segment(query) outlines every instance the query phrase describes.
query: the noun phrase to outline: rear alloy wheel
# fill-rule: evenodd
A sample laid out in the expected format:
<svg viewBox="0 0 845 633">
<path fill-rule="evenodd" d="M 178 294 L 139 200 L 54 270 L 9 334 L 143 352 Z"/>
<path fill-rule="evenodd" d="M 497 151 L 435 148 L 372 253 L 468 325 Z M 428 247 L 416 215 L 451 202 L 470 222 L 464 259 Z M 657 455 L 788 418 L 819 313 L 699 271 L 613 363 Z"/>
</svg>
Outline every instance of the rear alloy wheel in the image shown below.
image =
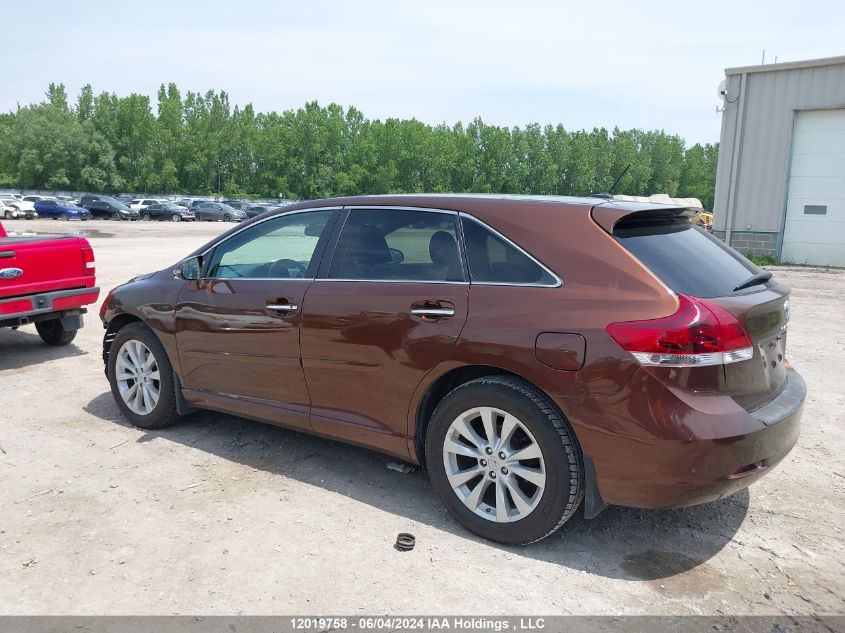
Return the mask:
<svg viewBox="0 0 845 633">
<path fill-rule="evenodd" d="M 576 438 L 565 419 L 551 401 L 527 382 L 512 376 L 491 376 L 471 381 L 455 389 L 440 402 L 432 416 L 426 436 L 426 460 L 433 487 L 452 515 L 469 530 L 491 540 L 507 544 L 526 544 L 543 538 L 556 530 L 574 514 L 583 499 L 583 465 Z"/>
<path fill-rule="evenodd" d="M 223 217 L 223 221 L 225 222 L 229 222 L 231 221 L 231 217 L 229 214 L 225 214 Z"/>
<path fill-rule="evenodd" d="M 111 217 L 112 220 L 115 221 L 119 221 L 122 219 L 120 213 L 118 212 L 114 212 Z"/>
<path fill-rule="evenodd" d="M 8 220 L 12 219 L 12 214 L 10 211 L 6 210 L 4 213 L 4 219 Z"/>
<path fill-rule="evenodd" d="M 501 523 L 513 522 L 526 518 L 540 503 L 546 484 L 546 472 L 542 452 L 530 431 L 519 419 L 504 410 L 488 407 L 477 407 L 463 412 L 450 425 L 443 448 L 444 463 L 446 474 L 453 491 L 469 509 L 484 519 Z M 479 421 L 483 435 L 477 433 L 472 425 Z"/>
<path fill-rule="evenodd" d="M 180 222 L 181 220 L 182 219 L 180 214 L 176 213 L 174 213 L 171 218 L 172 221 L 175 222 Z"/>
<path fill-rule="evenodd" d="M 148 429 L 162 428 L 171 424 L 177 420 L 176 405 L 172 368 L 164 348 L 152 332 L 144 324 L 134 323 L 121 328 L 112 343 L 108 358 L 108 375 L 113 395 L 122 412 L 137 426 Z"/>
<path fill-rule="evenodd" d="M 49 319 L 51 320 L 40 321 L 35 323 L 36 329 L 42 340 L 47 344 L 53 346 L 65 346 L 72 342 L 76 336 L 78 331 L 77 329 L 70 330 L 64 328 L 60 319 Z"/>
<path fill-rule="evenodd" d="M 69 219 L 69 217 L 67 213 L 60 213 L 58 217 L 59 220 L 62 221 L 68 221 Z"/>
</svg>

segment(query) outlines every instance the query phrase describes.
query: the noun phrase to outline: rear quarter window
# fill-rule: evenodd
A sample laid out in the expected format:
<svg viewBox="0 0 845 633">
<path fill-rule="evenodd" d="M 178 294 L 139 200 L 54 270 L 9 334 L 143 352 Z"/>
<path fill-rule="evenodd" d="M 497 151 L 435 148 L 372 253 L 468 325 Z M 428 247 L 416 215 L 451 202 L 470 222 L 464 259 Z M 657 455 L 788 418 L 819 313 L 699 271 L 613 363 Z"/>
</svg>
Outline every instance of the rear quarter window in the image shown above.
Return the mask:
<svg viewBox="0 0 845 633">
<path fill-rule="evenodd" d="M 761 270 L 749 260 L 704 230 L 690 223 L 686 217 L 670 216 L 639 217 L 635 214 L 622 220 L 614 227 L 613 236 L 630 252 L 675 292 L 702 298 L 722 297 L 734 294 L 734 289 Z M 758 285 L 750 287 L 748 291 L 760 290 Z"/>
<path fill-rule="evenodd" d="M 512 285 L 534 285 L 555 287 L 559 284 L 559 280 L 530 256 L 504 237 L 494 232 L 480 222 L 468 216 L 462 216 L 462 224 L 471 281 L 477 283 Z"/>
</svg>

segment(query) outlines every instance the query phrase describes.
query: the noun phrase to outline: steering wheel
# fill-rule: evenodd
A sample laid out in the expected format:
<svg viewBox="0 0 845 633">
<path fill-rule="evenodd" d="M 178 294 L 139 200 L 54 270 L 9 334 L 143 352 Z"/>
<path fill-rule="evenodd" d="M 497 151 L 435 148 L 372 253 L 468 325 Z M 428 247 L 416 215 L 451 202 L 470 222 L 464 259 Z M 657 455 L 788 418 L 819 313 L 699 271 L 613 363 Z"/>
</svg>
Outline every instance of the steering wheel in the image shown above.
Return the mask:
<svg viewBox="0 0 845 633">
<path fill-rule="evenodd" d="M 290 270 L 295 269 L 301 272 L 303 279 L 306 275 L 307 271 L 303 266 L 294 260 L 290 259 L 279 259 L 270 264 L 268 271 L 268 277 L 283 278 L 291 278 Z"/>
</svg>

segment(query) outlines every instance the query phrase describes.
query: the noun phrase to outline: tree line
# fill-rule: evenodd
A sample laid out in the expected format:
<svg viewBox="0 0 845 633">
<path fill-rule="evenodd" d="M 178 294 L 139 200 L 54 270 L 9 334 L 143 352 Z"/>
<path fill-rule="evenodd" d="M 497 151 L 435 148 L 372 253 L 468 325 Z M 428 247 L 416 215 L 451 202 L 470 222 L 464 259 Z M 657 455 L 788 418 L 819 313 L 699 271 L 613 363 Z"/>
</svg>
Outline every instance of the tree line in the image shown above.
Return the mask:
<svg viewBox="0 0 845 633">
<path fill-rule="evenodd" d="M 615 192 L 641 196 L 661 192 L 674 196 L 700 198 L 705 208 L 712 208 L 718 150 L 716 143 L 687 147 L 681 137 L 660 131 L 607 129 L 569 130 L 562 124 L 541 126 L 535 123 L 513 128 L 485 124 L 479 117 L 469 123 L 431 125 L 412 119 L 368 120 L 358 108 L 312 102 L 292 111 L 259 113 L 250 105 L 232 106 L 226 91 L 188 92 L 183 95 L 174 83 L 160 86 L 154 110 L 149 96 L 135 93 L 122 97 L 106 91 L 96 95 L 88 84 L 71 104 L 63 84 L 50 84 L 43 101 L 0 116 L 0 187 L 73 191 L 220 194 L 232 197 L 278 197 L 305 199 L 343 195 L 413 192 L 481 192 L 580 195 L 606 190 L 627 165 L 631 164 Z"/>
</svg>

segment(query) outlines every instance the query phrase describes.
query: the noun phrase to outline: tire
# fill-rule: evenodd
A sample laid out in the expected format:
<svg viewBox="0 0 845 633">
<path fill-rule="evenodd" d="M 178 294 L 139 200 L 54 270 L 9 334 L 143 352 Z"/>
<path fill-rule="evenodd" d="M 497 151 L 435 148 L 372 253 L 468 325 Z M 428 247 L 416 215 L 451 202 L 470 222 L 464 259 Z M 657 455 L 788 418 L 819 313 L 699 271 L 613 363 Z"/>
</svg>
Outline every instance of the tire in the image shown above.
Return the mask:
<svg viewBox="0 0 845 633">
<path fill-rule="evenodd" d="M 180 222 L 182 218 L 180 217 L 182 216 L 177 213 L 174 213 L 171 218 L 172 221 L 175 222 Z"/>
<path fill-rule="evenodd" d="M 120 213 L 118 212 L 114 212 L 111 216 L 111 220 L 115 221 L 119 221 L 122 219 Z"/>
<path fill-rule="evenodd" d="M 230 222 L 232 219 L 230 215 L 228 214 L 224 214 L 223 219 L 224 222 Z"/>
<path fill-rule="evenodd" d="M 524 380 L 515 377 L 494 375 L 473 380 L 454 389 L 436 407 L 427 429 L 425 446 L 427 467 L 433 488 L 452 516 L 468 530 L 487 539 L 509 545 L 523 545 L 537 541 L 555 532 L 576 512 L 584 496 L 584 473 L 582 455 L 576 438 L 568 422 L 550 399 Z M 491 453 L 487 454 L 485 425 L 478 410 L 482 408 L 493 413 L 490 419 L 497 439 L 507 421 L 513 430 L 500 453 L 491 447 Z M 473 441 L 458 433 L 453 425 L 461 425 L 460 419 L 466 420 L 472 432 L 478 428 Z M 539 458 L 511 460 L 511 455 L 524 451 L 525 455 L 539 453 Z M 484 486 L 477 502 L 473 496 L 477 486 Z M 450 470 L 454 481 L 463 483 L 453 488 L 446 469 Z M 449 448 L 464 445 L 456 451 L 447 449 L 447 438 Z M 517 495 L 522 499 L 522 508 L 516 503 Z M 478 473 L 469 479 L 470 471 Z M 536 480 L 537 485 L 522 476 Z M 463 447 L 469 447 L 470 457 Z"/>
<path fill-rule="evenodd" d="M 140 323 L 132 323 L 119 330 L 111 345 L 107 367 L 107 373 L 113 397 L 124 415 L 136 426 L 146 429 L 160 429 L 171 425 L 179 419 L 176 409 L 176 402 L 172 366 L 163 347 L 156 336 L 147 326 Z M 139 412 L 137 404 L 133 404 L 137 410 L 133 410 L 127 402 L 136 400 L 131 396 L 140 388 L 135 380 L 135 392 L 131 392 L 131 381 L 119 380 L 119 375 L 127 375 L 131 372 L 124 366 L 118 372 L 118 361 L 128 357 L 121 356 L 125 345 L 127 350 L 138 349 L 137 343 L 153 355 L 155 365 L 150 369 L 157 369 L 160 378 L 147 383 L 158 390 L 158 398 L 153 406 L 146 412 Z M 151 403 L 144 399 L 141 408 Z M 125 399 L 122 389 L 128 394 Z"/>
<path fill-rule="evenodd" d="M 52 319 L 50 320 L 40 321 L 35 323 L 36 329 L 39 335 L 44 342 L 51 346 L 65 346 L 72 342 L 75 338 L 78 331 L 77 329 L 69 330 L 63 327 L 60 319 Z"/>
<path fill-rule="evenodd" d="M 58 220 L 63 221 L 68 221 L 69 219 L 69 217 L 67 213 L 60 213 L 58 217 Z"/>
<path fill-rule="evenodd" d="M 8 220 L 12 219 L 12 215 L 10 211 L 9 212 L 8 210 L 4 212 L 4 219 Z"/>
</svg>

